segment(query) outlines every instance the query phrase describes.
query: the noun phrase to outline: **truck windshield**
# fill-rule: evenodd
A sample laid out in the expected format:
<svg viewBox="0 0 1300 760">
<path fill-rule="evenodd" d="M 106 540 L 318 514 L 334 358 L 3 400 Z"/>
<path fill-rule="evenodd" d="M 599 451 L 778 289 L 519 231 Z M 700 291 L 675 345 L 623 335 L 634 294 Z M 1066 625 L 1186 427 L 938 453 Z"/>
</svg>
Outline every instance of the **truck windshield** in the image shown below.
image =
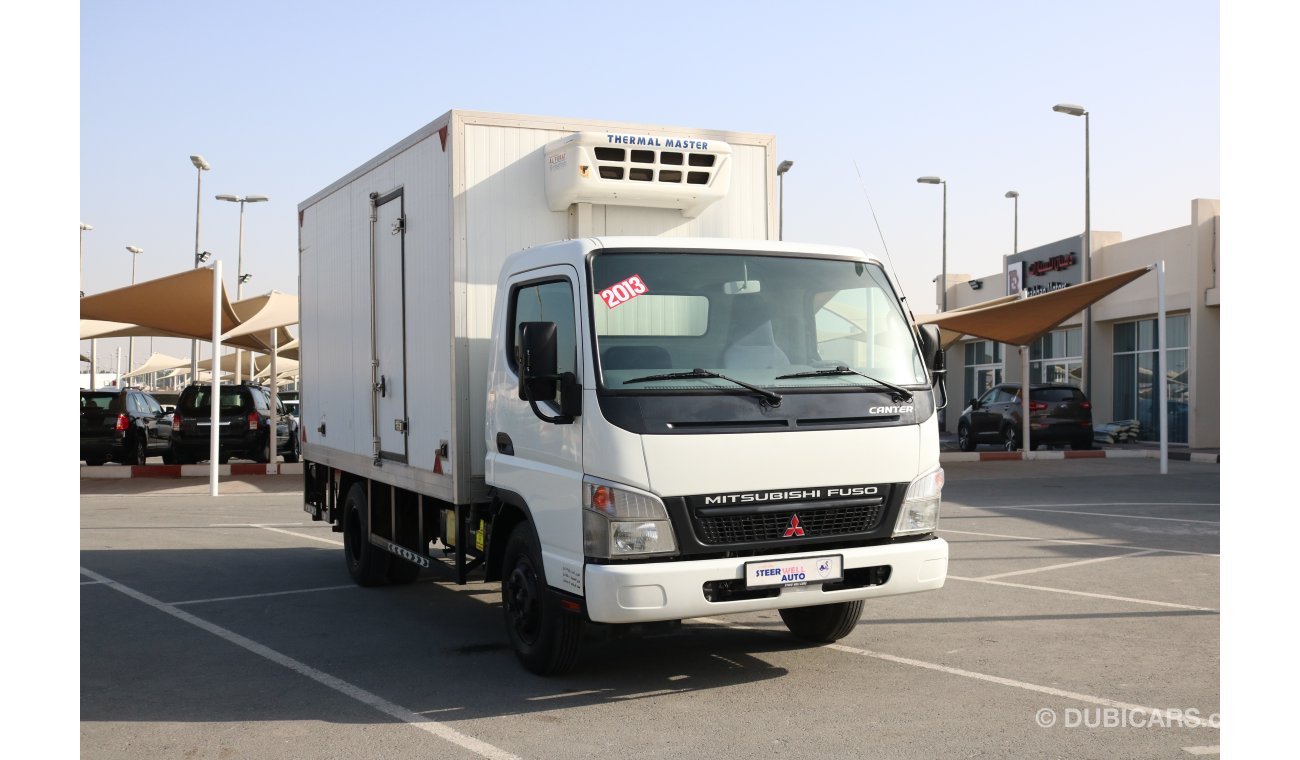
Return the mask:
<svg viewBox="0 0 1300 760">
<path fill-rule="evenodd" d="M 592 312 L 603 387 L 614 390 L 735 389 L 734 383 L 693 373 L 696 369 L 717 372 L 754 385 L 792 391 L 850 387 L 927 386 L 926 373 L 899 301 L 878 264 L 840 259 L 725 253 L 606 251 L 591 260 Z M 688 374 L 646 382 L 646 376 Z M 855 372 L 813 372 L 846 367 Z"/>
</svg>

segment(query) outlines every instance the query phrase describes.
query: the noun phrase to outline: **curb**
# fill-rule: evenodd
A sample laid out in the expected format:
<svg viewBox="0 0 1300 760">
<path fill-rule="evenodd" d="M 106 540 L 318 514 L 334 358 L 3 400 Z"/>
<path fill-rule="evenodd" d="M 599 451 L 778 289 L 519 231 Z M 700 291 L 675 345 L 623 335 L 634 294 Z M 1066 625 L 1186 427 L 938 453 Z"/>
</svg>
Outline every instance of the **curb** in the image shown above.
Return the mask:
<svg viewBox="0 0 1300 760">
<path fill-rule="evenodd" d="M 1073 459 L 1160 459 L 1159 450 L 1103 450 L 1009 452 L 1005 451 L 985 452 L 940 452 L 940 463 L 990 461 L 1052 460 Z M 1220 464 L 1220 453 L 1209 453 L 1180 451 L 1168 453 L 1169 460 L 1216 464 Z"/>
<path fill-rule="evenodd" d="M 189 477 L 210 477 L 210 465 L 195 464 L 197 465 L 137 465 L 114 467 L 81 467 L 81 479 L 164 478 Z M 239 463 L 233 464 L 217 465 L 217 476 L 248 475 L 303 475 L 303 463 L 282 463 L 272 464 Z"/>
</svg>

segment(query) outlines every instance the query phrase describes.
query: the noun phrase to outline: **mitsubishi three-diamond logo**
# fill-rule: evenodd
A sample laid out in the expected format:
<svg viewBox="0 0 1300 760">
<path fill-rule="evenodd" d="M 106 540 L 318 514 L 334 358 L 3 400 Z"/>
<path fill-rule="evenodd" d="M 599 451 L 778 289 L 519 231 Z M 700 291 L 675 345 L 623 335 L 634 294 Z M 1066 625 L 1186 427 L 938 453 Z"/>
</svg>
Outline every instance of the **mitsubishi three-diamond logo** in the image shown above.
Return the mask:
<svg viewBox="0 0 1300 760">
<path fill-rule="evenodd" d="M 785 531 L 784 537 L 788 538 L 793 536 L 797 536 L 801 537 L 805 535 L 805 529 L 801 527 L 797 514 L 792 516 L 790 524 Z"/>
</svg>

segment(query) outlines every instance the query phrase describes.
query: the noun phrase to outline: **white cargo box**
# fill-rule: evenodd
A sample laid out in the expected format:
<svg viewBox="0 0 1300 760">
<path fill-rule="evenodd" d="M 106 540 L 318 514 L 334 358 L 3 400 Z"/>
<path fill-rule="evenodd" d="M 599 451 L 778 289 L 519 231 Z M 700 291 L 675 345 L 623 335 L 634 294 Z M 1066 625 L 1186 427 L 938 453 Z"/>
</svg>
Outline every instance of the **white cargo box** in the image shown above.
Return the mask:
<svg viewBox="0 0 1300 760">
<path fill-rule="evenodd" d="M 611 235 L 775 239 L 777 230 L 775 137 L 770 135 L 451 110 L 299 205 L 301 410 L 305 458 L 458 504 L 482 499 L 486 373 L 499 268 L 508 254 L 541 243 L 577 237 Z"/>
</svg>

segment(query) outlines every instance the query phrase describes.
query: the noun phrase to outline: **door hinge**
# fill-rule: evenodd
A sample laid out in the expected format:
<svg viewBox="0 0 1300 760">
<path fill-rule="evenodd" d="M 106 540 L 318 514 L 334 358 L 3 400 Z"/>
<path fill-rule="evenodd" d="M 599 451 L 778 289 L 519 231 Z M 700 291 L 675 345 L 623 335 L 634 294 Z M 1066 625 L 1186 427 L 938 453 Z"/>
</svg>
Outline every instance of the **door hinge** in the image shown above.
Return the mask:
<svg viewBox="0 0 1300 760">
<path fill-rule="evenodd" d="M 394 419 L 394 431 L 404 433 L 408 432 L 408 419 Z"/>
</svg>

